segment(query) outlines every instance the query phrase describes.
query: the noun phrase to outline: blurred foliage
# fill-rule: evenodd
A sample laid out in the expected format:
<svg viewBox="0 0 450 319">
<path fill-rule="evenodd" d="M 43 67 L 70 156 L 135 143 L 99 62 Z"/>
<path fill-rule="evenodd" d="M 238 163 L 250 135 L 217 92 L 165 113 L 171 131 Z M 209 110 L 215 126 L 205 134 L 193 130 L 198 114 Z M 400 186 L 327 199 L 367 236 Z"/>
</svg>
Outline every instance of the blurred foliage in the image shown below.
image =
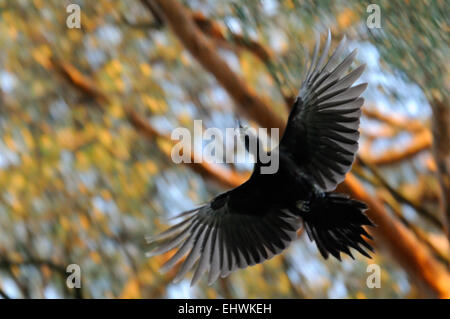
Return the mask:
<svg viewBox="0 0 450 319">
<path fill-rule="evenodd" d="M 430 97 L 434 94 L 441 99 L 449 94 L 448 64 L 449 48 L 449 21 L 446 13 L 449 7 L 447 1 L 431 1 L 407 1 L 403 4 L 400 2 L 382 1 L 378 4 L 383 8 L 383 29 L 374 31 L 371 35 L 384 58 L 389 64 L 405 73 L 409 78 L 423 88 L 426 94 Z"/>
<path fill-rule="evenodd" d="M 170 275 L 159 274 L 158 269 L 168 256 L 146 259 L 144 236 L 165 227 L 164 218 L 205 201 L 221 191 L 220 187 L 183 166 L 167 161 L 168 146 L 161 137 L 149 142 L 130 123 L 124 107 L 131 107 L 162 134 L 169 134 L 174 127 L 192 127 L 194 119 L 202 119 L 205 127 L 235 127 L 233 103 L 221 87 L 186 51 L 166 26 L 158 26 L 149 11 L 138 1 L 113 0 L 75 1 L 81 8 L 81 29 L 67 29 L 66 24 L 68 1 L 52 0 L 0 1 L 0 289 L 12 297 L 114 297 L 134 298 L 157 297 L 268 297 L 277 298 L 350 297 L 358 298 L 419 296 L 415 282 L 406 276 L 405 272 L 379 252 L 372 260 L 323 261 L 304 234 L 286 254 L 268 262 L 236 273 L 208 288 L 205 283 L 190 290 L 184 281 L 177 285 L 170 283 Z M 395 74 L 371 89 L 367 96 L 370 105 L 376 105 L 376 97 L 383 96 L 384 110 L 419 119 L 425 126 L 430 113 L 425 98 L 419 93 L 412 95 L 418 108 L 405 108 L 408 92 L 397 92 L 398 87 L 409 89 L 415 85 L 447 94 L 444 84 L 448 84 L 448 20 L 443 19 L 448 9 L 447 1 L 380 1 L 383 29 L 369 31 L 366 26 L 366 5 L 359 1 L 306 1 L 296 0 L 274 1 L 222 1 L 195 0 L 183 2 L 193 11 L 198 11 L 219 24 L 226 35 L 237 34 L 257 41 L 275 54 L 271 61 L 262 61 L 249 52 L 220 49 L 223 57 L 262 96 L 270 101 L 274 110 L 286 118 L 287 110 L 283 96 L 295 95 L 301 82 L 306 57 L 314 42 L 313 31 L 322 32 L 331 27 L 336 41 L 346 32 L 355 46 L 373 43 L 372 50 L 381 54 L 382 70 L 389 70 Z M 382 170 L 385 175 L 396 187 L 410 187 L 405 193 L 413 194 L 419 184 L 433 194 L 435 180 L 429 168 L 430 156 L 427 151 L 414 159 Z M 53 65 L 56 60 L 67 63 L 86 76 L 107 99 L 98 98 L 73 87 Z M 65 288 L 66 266 L 72 263 L 80 264 L 82 271 L 82 291 Z M 365 285 L 367 262 L 380 264 L 382 269 L 382 289 L 370 289 Z M 401 210 L 408 220 L 439 237 L 442 233 L 424 220 L 410 206 L 401 204 Z M 401 133 L 380 146 L 382 150 L 400 141 L 409 141 L 408 133 Z M 380 125 L 369 119 L 362 120 L 363 129 L 370 130 Z M 378 186 L 368 182 L 366 186 L 375 194 Z M 436 209 L 436 198 L 428 201 L 429 209 Z M 369 137 L 364 143 L 374 142 Z"/>
</svg>

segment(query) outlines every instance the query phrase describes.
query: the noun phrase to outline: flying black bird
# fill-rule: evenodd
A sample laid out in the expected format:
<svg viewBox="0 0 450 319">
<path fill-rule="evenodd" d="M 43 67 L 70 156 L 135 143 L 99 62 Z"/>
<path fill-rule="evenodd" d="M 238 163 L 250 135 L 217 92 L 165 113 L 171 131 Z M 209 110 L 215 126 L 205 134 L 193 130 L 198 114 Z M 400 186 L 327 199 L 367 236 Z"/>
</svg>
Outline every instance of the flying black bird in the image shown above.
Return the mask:
<svg viewBox="0 0 450 319">
<path fill-rule="evenodd" d="M 196 265 L 191 284 L 195 284 L 208 269 L 208 284 L 212 283 L 220 276 L 225 277 L 235 270 L 262 262 L 282 252 L 295 239 L 302 222 L 310 239 L 315 242 L 325 260 L 330 254 L 340 260 L 341 252 L 353 257 L 349 248 L 353 248 L 370 258 L 364 248 L 374 251 L 363 237 L 371 238 L 362 225 L 374 226 L 364 213 L 367 207 L 364 203 L 349 198 L 345 195 L 331 192 L 344 180 L 346 174 L 351 168 L 358 147 L 359 121 L 364 100 L 360 95 L 367 88 L 367 83 L 351 86 L 362 74 L 365 64 L 346 74 L 356 55 L 356 49 L 339 62 L 345 48 L 345 36 L 326 63 L 331 42 L 331 34 L 329 33 L 322 53 L 319 58 L 319 38 L 316 42 L 311 64 L 291 111 L 284 134 L 279 144 L 272 152 L 279 152 L 279 170 L 273 174 L 261 174 L 263 165 L 255 151 L 257 160 L 251 177 L 243 184 L 216 197 L 205 205 L 180 214 L 181 221 L 162 233 L 147 240 L 155 246 L 148 256 L 164 253 L 178 247 L 177 251 L 161 269 L 168 270 L 187 255 L 175 279 L 179 281 Z M 246 148 L 255 136 L 246 135 Z"/>
</svg>

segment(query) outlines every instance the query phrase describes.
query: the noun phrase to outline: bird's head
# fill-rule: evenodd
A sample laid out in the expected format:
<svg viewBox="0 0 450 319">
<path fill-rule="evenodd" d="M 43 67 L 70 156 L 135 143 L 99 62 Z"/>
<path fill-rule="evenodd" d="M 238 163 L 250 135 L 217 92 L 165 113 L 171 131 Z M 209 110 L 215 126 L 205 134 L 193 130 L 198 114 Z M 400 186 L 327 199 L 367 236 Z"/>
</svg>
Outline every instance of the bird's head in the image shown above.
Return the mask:
<svg viewBox="0 0 450 319">
<path fill-rule="evenodd" d="M 259 148 L 261 144 L 259 139 L 254 128 L 248 125 L 242 125 L 242 123 L 239 118 L 237 118 L 238 126 L 238 128 L 240 136 L 243 140 L 246 150 L 251 154 L 257 159 L 258 158 L 258 154 Z"/>
</svg>

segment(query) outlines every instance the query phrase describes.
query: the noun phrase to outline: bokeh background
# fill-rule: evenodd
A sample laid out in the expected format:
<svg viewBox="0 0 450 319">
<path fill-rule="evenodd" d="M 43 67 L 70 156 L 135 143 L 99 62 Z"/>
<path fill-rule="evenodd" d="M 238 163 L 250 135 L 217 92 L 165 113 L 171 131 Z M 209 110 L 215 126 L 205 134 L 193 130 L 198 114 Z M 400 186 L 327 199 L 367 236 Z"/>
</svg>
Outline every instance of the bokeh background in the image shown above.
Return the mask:
<svg viewBox="0 0 450 319">
<path fill-rule="evenodd" d="M 131 0 L 68 1 L 56 0 L 0 0 L 0 297 L 5 298 L 313 298 L 420 298 L 450 297 L 449 244 L 446 229 L 449 220 L 450 166 L 448 47 L 449 41 L 448 1 L 377 1 L 381 15 L 381 29 L 368 29 L 368 1 L 255 0 L 251 1 L 220 0 Z M 170 160 L 171 145 L 170 132 L 178 126 L 192 129 L 195 118 L 203 120 L 204 129 L 236 127 L 235 115 L 257 127 L 283 127 L 314 43 L 314 33 L 324 33 L 331 28 L 334 48 L 345 33 L 351 48 L 358 48 L 357 62 L 368 64 L 361 80 L 369 82 L 361 125 L 360 151 L 351 173 L 339 189 L 370 204 L 369 216 L 380 226 L 373 232 L 377 252 L 371 260 L 363 258 L 324 261 L 306 235 L 300 232 L 298 240 L 282 255 L 221 280 L 209 287 L 203 282 L 189 289 L 189 278 L 178 284 L 171 283 L 174 273 L 161 274 L 157 271 L 171 253 L 147 259 L 144 236 L 168 227 L 167 217 L 199 204 L 246 179 L 252 165 L 207 164 L 177 165 Z M 81 29 L 68 29 L 66 7 L 73 2 L 81 7 Z M 73 262 L 81 267 L 81 289 L 68 289 L 66 267 Z M 381 288 L 371 289 L 366 286 L 368 264 L 381 266 Z"/>
</svg>

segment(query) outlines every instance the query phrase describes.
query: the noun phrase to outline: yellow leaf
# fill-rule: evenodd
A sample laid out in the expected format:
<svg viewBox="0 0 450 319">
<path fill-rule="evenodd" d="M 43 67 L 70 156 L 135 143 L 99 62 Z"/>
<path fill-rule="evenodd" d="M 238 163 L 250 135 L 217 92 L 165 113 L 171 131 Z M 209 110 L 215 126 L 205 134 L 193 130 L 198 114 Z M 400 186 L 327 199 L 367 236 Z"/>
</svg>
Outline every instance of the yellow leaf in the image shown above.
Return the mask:
<svg viewBox="0 0 450 319">
<path fill-rule="evenodd" d="M 89 166 L 89 160 L 87 156 L 82 152 L 77 152 L 76 155 L 77 161 L 81 169 L 87 169 Z"/>
<path fill-rule="evenodd" d="M 166 111 L 167 110 L 167 106 L 164 100 L 158 99 L 158 100 L 152 97 L 146 95 L 142 97 L 142 99 L 143 101 L 153 113 L 162 113 Z"/>
<path fill-rule="evenodd" d="M 150 65 L 147 63 L 141 63 L 140 66 L 141 72 L 146 76 L 150 76 L 152 70 L 151 69 Z"/>
<path fill-rule="evenodd" d="M 83 229 L 88 230 L 90 226 L 90 223 L 88 218 L 84 215 L 80 215 L 79 217 L 80 221 L 80 223 Z"/>
<path fill-rule="evenodd" d="M 367 299 L 367 298 L 363 292 L 357 292 L 356 294 L 356 298 L 359 299 Z"/>
<path fill-rule="evenodd" d="M 146 160 L 145 166 L 147 170 L 150 174 L 151 175 L 153 175 L 157 173 L 158 172 L 158 168 L 156 164 L 153 161 L 149 160 L 147 162 Z"/>
<path fill-rule="evenodd" d="M 11 40 L 15 40 L 17 37 L 18 33 L 17 29 L 13 26 L 9 26 L 8 30 L 8 34 Z"/>
<path fill-rule="evenodd" d="M 121 77 L 116 77 L 118 78 L 115 78 L 114 82 L 116 87 L 119 92 L 123 92 L 125 89 L 125 84 Z"/>
<path fill-rule="evenodd" d="M 66 231 L 69 231 L 71 227 L 71 224 L 67 217 L 63 216 L 64 217 L 60 217 L 60 224 L 62 228 Z"/>
<path fill-rule="evenodd" d="M 121 160 L 127 160 L 129 157 L 130 156 L 129 151 L 127 147 L 124 143 L 120 142 L 116 142 L 112 151 L 116 157 L 117 157 Z"/>
<path fill-rule="evenodd" d="M 36 8 L 41 9 L 43 5 L 42 0 L 33 0 L 33 3 Z"/>
<path fill-rule="evenodd" d="M 291 288 L 290 289 L 289 279 L 285 273 L 281 274 L 278 282 L 279 288 L 281 293 L 286 295 L 287 294 L 288 294 Z"/>
<path fill-rule="evenodd" d="M 171 155 L 173 145 L 172 141 L 168 140 L 164 138 L 158 138 L 157 141 L 157 143 L 161 151 L 162 151 L 167 155 Z"/>
<path fill-rule="evenodd" d="M 345 28 L 349 26 L 355 21 L 357 17 L 353 10 L 347 8 L 341 12 L 338 17 L 337 20 L 338 23 L 340 28 Z"/>
<path fill-rule="evenodd" d="M 101 211 L 94 207 L 93 212 L 93 217 L 96 221 L 100 221 L 100 222 L 104 220 L 104 215 Z"/>
<path fill-rule="evenodd" d="M 44 277 L 45 278 L 47 279 L 51 277 L 52 272 L 48 266 L 46 265 L 42 265 L 41 268 L 40 267 L 42 273 Z"/>
<path fill-rule="evenodd" d="M 138 278 L 131 278 L 127 283 L 124 288 L 121 294 L 120 298 L 127 299 L 134 299 L 141 298 L 139 283 L 137 279 Z"/>
<path fill-rule="evenodd" d="M 122 69 L 122 66 L 119 60 L 113 60 L 109 63 L 108 63 L 105 70 L 108 75 L 113 78 L 117 76 L 121 73 Z"/>
<path fill-rule="evenodd" d="M 8 148 L 13 151 L 16 151 L 17 149 L 16 144 L 13 138 L 9 135 L 5 135 L 3 138 L 3 140 L 7 147 Z"/>
<path fill-rule="evenodd" d="M 22 155 L 22 159 L 23 167 L 26 168 L 30 168 L 32 166 L 33 162 L 33 161 L 30 155 L 28 154 L 24 154 Z"/>
<path fill-rule="evenodd" d="M 178 115 L 178 120 L 179 120 L 181 125 L 183 126 L 187 126 L 192 122 L 192 118 L 191 117 L 188 113 L 184 112 L 183 112 Z"/>
<path fill-rule="evenodd" d="M 26 182 L 24 177 L 20 174 L 14 174 L 11 179 L 10 184 L 11 187 L 16 190 L 20 190 L 25 186 Z"/>
<path fill-rule="evenodd" d="M 43 148 L 46 149 L 50 149 L 52 146 L 52 142 L 49 136 L 47 135 L 42 135 L 40 139 L 40 142 Z"/>
<path fill-rule="evenodd" d="M 147 270 L 143 270 L 139 272 L 139 277 L 141 282 L 144 284 L 148 285 L 152 283 L 154 278 L 153 273 L 148 268 Z"/>
<path fill-rule="evenodd" d="M 92 260 L 95 264 L 100 264 L 101 260 L 101 258 L 98 252 L 94 251 L 91 251 L 90 254 L 90 256 Z"/>
<path fill-rule="evenodd" d="M 295 7 L 294 2 L 292 0 L 288 0 L 285 2 L 288 8 L 290 9 L 294 9 Z"/>
<path fill-rule="evenodd" d="M 11 266 L 10 268 L 12 272 L 15 277 L 19 277 L 20 275 L 20 270 L 18 266 L 16 265 Z"/>
<path fill-rule="evenodd" d="M 114 104 L 110 106 L 109 111 L 112 116 L 116 118 L 122 118 L 124 113 L 123 110 L 123 108 L 118 104 Z"/>
<path fill-rule="evenodd" d="M 21 201 L 17 200 L 17 198 L 14 198 L 12 201 L 11 206 L 14 211 L 20 215 L 23 211 L 23 206 Z"/>
<path fill-rule="evenodd" d="M 33 149 L 34 147 L 34 140 L 32 135 L 28 129 L 26 128 L 24 128 L 21 130 L 22 136 L 26 145 L 28 149 Z"/>
<path fill-rule="evenodd" d="M 84 183 L 80 183 L 78 184 L 78 188 L 80 192 L 80 193 L 85 195 L 88 194 L 88 189 Z"/>
<path fill-rule="evenodd" d="M 112 143 L 112 138 L 110 132 L 107 130 L 101 130 L 98 135 L 99 139 L 102 144 L 106 146 L 110 146 Z"/>
<path fill-rule="evenodd" d="M 100 193 L 102 197 L 106 200 L 111 200 L 112 197 L 109 191 L 105 189 L 102 189 Z"/>
<path fill-rule="evenodd" d="M 74 135 L 71 129 L 69 128 L 65 128 L 56 132 L 58 143 L 64 148 L 73 149 L 74 143 Z"/>
<path fill-rule="evenodd" d="M 46 162 L 42 164 L 42 167 L 43 175 L 48 178 L 52 178 L 53 176 L 53 165 L 47 162 Z"/>
<path fill-rule="evenodd" d="M 43 45 L 39 46 L 32 51 L 32 57 L 40 64 L 46 69 L 50 68 L 51 64 L 50 59 L 52 52 L 48 45 Z"/>
</svg>

